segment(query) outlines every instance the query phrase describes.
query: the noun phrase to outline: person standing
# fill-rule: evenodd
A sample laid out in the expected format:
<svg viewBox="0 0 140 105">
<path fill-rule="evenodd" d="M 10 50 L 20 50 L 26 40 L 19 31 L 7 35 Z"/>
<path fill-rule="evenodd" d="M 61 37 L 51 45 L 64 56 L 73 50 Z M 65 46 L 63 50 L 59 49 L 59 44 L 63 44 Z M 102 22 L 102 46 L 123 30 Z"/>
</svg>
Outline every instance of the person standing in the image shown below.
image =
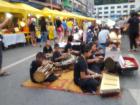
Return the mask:
<svg viewBox="0 0 140 105">
<path fill-rule="evenodd" d="M 101 30 L 98 35 L 98 41 L 99 47 L 103 49 L 104 51 L 105 54 L 105 48 L 108 46 L 110 38 L 109 37 L 109 33 L 110 33 L 107 27 L 108 26 L 103 26 Z"/>
<path fill-rule="evenodd" d="M 55 24 L 58 37 L 59 38 L 59 42 L 61 42 L 63 38 L 63 30 L 62 23 L 59 17 L 57 17 Z"/>
<path fill-rule="evenodd" d="M 45 17 L 41 17 L 41 19 L 39 23 L 41 28 L 41 42 L 46 42 L 48 38 L 48 32 L 47 27 L 47 23 L 45 19 Z"/>
<path fill-rule="evenodd" d="M 33 47 L 37 46 L 36 35 L 36 31 L 35 26 L 36 28 L 35 23 L 35 22 L 33 18 L 32 17 L 30 21 L 29 19 L 29 29 L 31 38 L 31 42 Z"/>
<path fill-rule="evenodd" d="M 66 21 L 67 20 L 63 19 L 62 24 L 64 31 L 64 36 L 68 35 L 67 34 L 67 26 Z"/>
<path fill-rule="evenodd" d="M 54 40 L 55 37 L 54 33 L 55 35 L 55 27 L 51 21 L 48 27 L 48 32 L 49 40 Z"/>
<path fill-rule="evenodd" d="M 3 61 L 2 57 L 3 59 L 2 52 L 2 40 L 3 38 L 1 34 L 0 36 L 0 76 L 6 76 L 8 73 L 7 72 L 2 70 L 2 59 Z M 9 22 L 10 18 L 6 18 L 3 23 L 0 24 L 0 30 Z"/>
<path fill-rule="evenodd" d="M 88 27 L 88 22 L 85 20 L 83 23 L 83 43 L 84 41 L 86 44 L 86 40 L 88 28 L 89 26 Z"/>
<path fill-rule="evenodd" d="M 74 24 L 72 20 L 73 19 L 69 19 L 67 22 L 68 32 L 69 30 L 69 36 L 73 34 L 73 28 Z"/>
<path fill-rule="evenodd" d="M 133 12 L 129 15 L 131 15 L 130 19 L 128 21 L 128 34 L 130 42 L 130 50 L 129 51 L 131 52 L 136 51 L 137 48 L 136 39 L 138 37 L 139 33 L 139 26 L 140 20 L 139 22 L 138 14 L 135 12 Z M 136 47 L 135 48 L 135 49 L 132 48 Z"/>
</svg>

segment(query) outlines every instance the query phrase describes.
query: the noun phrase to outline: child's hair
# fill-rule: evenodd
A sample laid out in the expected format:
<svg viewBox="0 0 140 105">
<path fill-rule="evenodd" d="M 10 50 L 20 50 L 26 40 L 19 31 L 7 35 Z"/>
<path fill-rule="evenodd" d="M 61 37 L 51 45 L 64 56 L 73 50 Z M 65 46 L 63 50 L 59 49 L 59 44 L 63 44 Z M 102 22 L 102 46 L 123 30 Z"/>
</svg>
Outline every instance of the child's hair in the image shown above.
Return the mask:
<svg viewBox="0 0 140 105">
<path fill-rule="evenodd" d="M 88 45 L 91 49 L 93 45 L 96 45 L 97 47 L 97 43 L 95 42 L 90 42 Z"/>
<path fill-rule="evenodd" d="M 91 49 L 92 48 L 88 45 L 86 45 L 83 51 L 83 54 L 90 51 Z"/>
<path fill-rule="evenodd" d="M 91 45 L 89 45 L 84 43 L 82 44 L 81 45 L 81 54 L 85 54 L 83 53 L 88 52 L 91 50 Z"/>
<path fill-rule="evenodd" d="M 73 41 L 73 36 L 71 34 L 68 38 L 68 41 L 71 42 Z"/>
<path fill-rule="evenodd" d="M 47 59 L 44 53 L 42 52 L 38 52 L 36 56 L 36 59 L 37 65 L 41 66 L 42 65 L 42 61 Z"/>
<path fill-rule="evenodd" d="M 57 42 L 54 46 L 54 48 L 58 48 L 59 46 L 59 44 Z"/>
</svg>

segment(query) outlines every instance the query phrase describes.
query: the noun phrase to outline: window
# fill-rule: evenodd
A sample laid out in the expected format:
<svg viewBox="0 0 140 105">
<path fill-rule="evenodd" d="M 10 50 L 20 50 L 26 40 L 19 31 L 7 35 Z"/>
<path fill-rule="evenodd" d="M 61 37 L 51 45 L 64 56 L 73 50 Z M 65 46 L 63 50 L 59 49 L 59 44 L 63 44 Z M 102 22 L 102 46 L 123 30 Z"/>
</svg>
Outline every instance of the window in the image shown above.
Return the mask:
<svg viewBox="0 0 140 105">
<path fill-rule="evenodd" d="M 135 5 L 130 5 L 130 8 L 135 8 Z"/>
<path fill-rule="evenodd" d="M 108 16 L 104 16 L 104 18 L 108 18 Z"/>
<path fill-rule="evenodd" d="M 104 9 L 108 9 L 108 7 L 104 7 Z"/>
<path fill-rule="evenodd" d="M 98 10 L 102 10 L 101 6 L 99 9 L 98 7 Z"/>
<path fill-rule="evenodd" d="M 117 13 L 121 13 L 121 11 L 117 11 Z"/>
<path fill-rule="evenodd" d="M 126 13 L 129 11 L 125 10 L 122 12 Z"/>
<path fill-rule="evenodd" d="M 124 8 L 128 8 L 128 6 L 126 5 L 124 5 Z"/>
<path fill-rule="evenodd" d="M 121 6 L 117 6 L 117 8 L 121 8 Z"/>
<path fill-rule="evenodd" d="M 136 11 L 134 10 L 130 10 L 130 13 Z"/>
<path fill-rule="evenodd" d="M 111 7 L 111 9 L 114 9 L 114 7 Z"/>
<path fill-rule="evenodd" d="M 111 11 L 111 13 L 116 13 L 113 11 Z"/>
<path fill-rule="evenodd" d="M 108 14 L 108 12 L 104 12 L 104 14 Z"/>
<path fill-rule="evenodd" d="M 102 12 L 99 12 L 99 14 L 102 14 Z"/>
</svg>

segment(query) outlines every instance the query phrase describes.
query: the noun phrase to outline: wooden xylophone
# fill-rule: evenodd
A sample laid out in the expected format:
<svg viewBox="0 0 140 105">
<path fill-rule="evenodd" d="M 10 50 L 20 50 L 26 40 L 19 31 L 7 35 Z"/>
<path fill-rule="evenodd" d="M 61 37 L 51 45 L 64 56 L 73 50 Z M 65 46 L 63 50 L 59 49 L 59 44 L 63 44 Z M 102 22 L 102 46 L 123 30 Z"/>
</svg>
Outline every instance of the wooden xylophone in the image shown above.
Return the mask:
<svg viewBox="0 0 140 105">
<path fill-rule="evenodd" d="M 120 92 L 120 83 L 119 76 L 111 74 L 108 74 L 104 73 L 103 76 L 101 83 L 100 90 L 100 94 L 105 94 L 118 93 Z"/>
</svg>

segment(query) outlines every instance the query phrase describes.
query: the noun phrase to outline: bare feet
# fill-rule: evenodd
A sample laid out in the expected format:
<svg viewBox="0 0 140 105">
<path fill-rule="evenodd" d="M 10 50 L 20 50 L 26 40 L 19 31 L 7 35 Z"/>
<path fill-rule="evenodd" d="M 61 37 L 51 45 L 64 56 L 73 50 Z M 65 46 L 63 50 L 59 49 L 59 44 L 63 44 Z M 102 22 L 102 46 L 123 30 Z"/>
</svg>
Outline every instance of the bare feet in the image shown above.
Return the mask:
<svg viewBox="0 0 140 105">
<path fill-rule="evenodd" d="M 8 76 L 10 74 L 8 72 L 0 70 L 0 76 Z"/>
</svg>

